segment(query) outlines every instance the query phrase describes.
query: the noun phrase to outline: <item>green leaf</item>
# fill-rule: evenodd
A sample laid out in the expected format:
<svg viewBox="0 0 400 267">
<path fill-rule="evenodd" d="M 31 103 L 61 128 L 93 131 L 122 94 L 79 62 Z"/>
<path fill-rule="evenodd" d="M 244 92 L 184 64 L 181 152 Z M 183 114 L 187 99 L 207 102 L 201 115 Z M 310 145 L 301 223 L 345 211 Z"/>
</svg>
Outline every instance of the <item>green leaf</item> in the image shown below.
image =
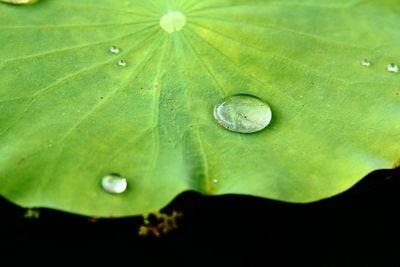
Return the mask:
<svg viewBox="0 0 400 267">
<path fill-rule="evenodd" d="M 373 169 L 392 167 L 400 159 L 400 74 L 387 71 L 387 64 L 400 62 L 400 4 L 396 1 L 308 0 L 304 1 L 230 0 L 121 1 L 105 0 L 49 0 L 22 6 L 0 4 L 0 194 L 20 205 L 28 207 L 42 206 L 95 216 L 126 216 L 157 210 L 182 191 L 193 189 L 206 194 L 240 193 L 293 202 L 308 202 L 328 197 L 347 189 Z M 223 98 L 235 94 L 252 94 L 266 101 L 273 111 L 272 123 L 264 130 L 253 134 L 239 134 L 224 129 L 213 119 L 212 108 Z M 128 187 L 125 193 L 117 195 L 105 192 L 101 186 L 102 176 L 117 173 L 127 178 Z M 178 11 L 186 17 L 186 21 L 178 13 L 166 18 L 160 27 L 160 18 L 169 11 Z M 119 54 L 109 53 L 113 45 L 121 50 Z M 360 63 L 366 58 L 372 63 L 368 68 Z M 124 68 L 116 63 L 123 59 L 127 64 Z"/>
</svg>

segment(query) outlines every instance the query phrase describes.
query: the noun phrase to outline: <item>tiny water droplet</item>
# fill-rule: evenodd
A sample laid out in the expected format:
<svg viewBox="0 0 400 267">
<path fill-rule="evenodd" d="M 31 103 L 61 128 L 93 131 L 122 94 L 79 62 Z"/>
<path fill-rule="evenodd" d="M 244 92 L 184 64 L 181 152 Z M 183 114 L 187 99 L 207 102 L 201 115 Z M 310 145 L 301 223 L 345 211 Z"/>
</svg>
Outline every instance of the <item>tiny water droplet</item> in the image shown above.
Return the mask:
<svg viewBox="0 0 400 267">
<path fill-rule="evenodd" d="M 111 174 L 104 176 L 102 179 L 101 184 L 104 190 L 110 193 L 120 194 L 124 192 L 126 192 L 125 191 L 127 187 L 127 182 L 126 178 L 116 174 Z"/>
<path fill-rule="evenodd" d="M 14 4 L 32 4 L 37 2 L 39 0 L 0 0 L 0 2 L 2 2 Z"/>
<path fill-rule="evenodd" d="M 217 179 L 212 179 L 212 183 L 214 184 L 218 184 L 219 182 L 219 180 Z"/>
<path fill-rule="evenodd" d="M 397 65 L 393 63 L 392 63 L 387 66 L 387 70 L 390 72 L 395 72 L 395 73 L 399 72 L 399 68 L 398 65 Z"/>
<path fill-rule="evenodd" d="M 223 99 L 214 106 L 214 117 L 220 125 L 229 130 L 234 132 L 245 133 L 251 133 L 260 131 L 269 125 L 272 118 L 272 112 L 268 104 L 259 98 L 255 96 L 244 94 L 238 94 Z"/>
<path fill-rule="evenodd" d="M 120 53 L 120 49 L 118 47 L 114 46 L 113 46 L 111 47 L 110 47 L 109 51 L 114 54 L 116 54 Z"/>
<path fill-rule="evenodd" d="M 118 65 L 122 67 L 126 67 L 127 65 L 126 61 L 122 60 L 119 60 L 118 63 Z"/>
<path fill-rule="evenodd" d="M 161 28 L 165 30 L 166 32 L 171 33 L 177 32 L 182 30 L 186 23 L 186 17 L 181 12 L 177 11 L 169 11 L 162 16 L 160 20 L 160 24 Z"/>
<path fill-rule="evenodd" d="M 364 66 L 369 67 L 371 64 L 369 60 L 365 59 L 364 59 L 361 64 Z"/>
</svg>

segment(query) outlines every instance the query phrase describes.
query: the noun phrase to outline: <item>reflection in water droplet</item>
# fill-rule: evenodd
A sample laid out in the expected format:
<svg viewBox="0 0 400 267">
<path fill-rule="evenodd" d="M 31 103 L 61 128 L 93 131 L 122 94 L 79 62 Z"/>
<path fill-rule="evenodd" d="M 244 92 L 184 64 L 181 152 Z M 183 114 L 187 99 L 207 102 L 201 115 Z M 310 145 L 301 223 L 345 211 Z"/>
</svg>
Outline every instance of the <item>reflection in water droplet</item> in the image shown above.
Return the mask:
<svg viewBox="0 0 400 267">
<path fill-rule="evenodd" d="M 104 190 L 110 193 L 113 193 L 118 194 L 122 193 L 126 190 L 127 186 L 127 182 L 126 178 L 119 176 L 121 175 L 114 174 L 110 174 L 105 176 L 102 178 L 101 184 Z"/>
<path fill-rule="evenodd" d="M 369 67 L 371 64 L 369 60 L 365 59 L 364 59 L 361 64 L 364 66 Z"/>
<path fill-rule="evenodd" d="M 218 179 L 214 179 L 213 178 L 212 183 L 217 184 L 219 183 L 219 180 Z"/>
<path fill-rule="evenodd" d="M 118 65 L 122 67 L 126 67 L 127 65 L 126 61 L 122 60 L 119 60 L 118 63 Z"/>
<path fill-rule="evenodd" d="M 15 4 L 32 4 L 37 2 L 39 0 L 0 0 L 0 2 L 10 3 Z"/>
<path fill-rule="evenodd" d="M 390 63 L 387 67 L 387 69 L 389 72 L 393 72 L 397 73 L 399 70 L 399 69 L 398 65 L 397 65 L 393 63 L 391 65 Z"/>
<path fill-rule="evenodd" d="M 260 131 L 269 125 L 272 118 L 272 113 L 269 105 L 257 97 L 250 95 L 241 94 L 237 95 L 234 95 L 223 99 L 214 106 L 214 117 L 220 125 L 229 130 L 234 132 L 245 133 L 251 133 Z"/>
<path fill-rule="evenodd" d="M 120 49 L 118 47 L 114 46 L 113 46 L 111 47 L 110 47 L 109 51 L 114 54 L 116 54 L 120 53 Z"/>
<path fill-rule="evenodd" d="M 166 32 L 171 33 L 177 32 L 182 30 L 186 23 L 186 18 L 181 12 L 177 11 L 170 11 L 162 16 L 160 20 L 160 24 L 161 28 L 165 30 Z"/>
</svg>

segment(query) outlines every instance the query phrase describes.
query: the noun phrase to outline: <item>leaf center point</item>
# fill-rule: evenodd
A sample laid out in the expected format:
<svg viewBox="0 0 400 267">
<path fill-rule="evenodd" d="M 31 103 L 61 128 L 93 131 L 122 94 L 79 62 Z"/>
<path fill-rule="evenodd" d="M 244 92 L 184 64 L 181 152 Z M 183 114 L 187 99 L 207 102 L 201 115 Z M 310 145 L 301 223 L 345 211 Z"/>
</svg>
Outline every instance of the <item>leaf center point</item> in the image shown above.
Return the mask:
<svg viewBox="0 0 400 267">
<path fill-rule="evenodd" d="M 161 28 L 165 30 L 166 32 L 171 33 L 177 32 L 182 30 L 186 23 L 186 17 L 181 12 L 177 11 L 169 11 L 162 16 L 160 20 L 160 24 Z"/>
</svg>

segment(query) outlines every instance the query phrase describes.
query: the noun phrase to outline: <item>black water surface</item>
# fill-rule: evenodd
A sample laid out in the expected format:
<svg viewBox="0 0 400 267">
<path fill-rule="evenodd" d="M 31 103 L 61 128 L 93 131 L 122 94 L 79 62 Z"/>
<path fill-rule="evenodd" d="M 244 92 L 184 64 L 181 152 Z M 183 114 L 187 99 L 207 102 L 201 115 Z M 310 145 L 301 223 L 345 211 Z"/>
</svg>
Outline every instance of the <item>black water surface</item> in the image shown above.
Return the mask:
<svg viewBox="0 0 400 267">
<path fill-rule="evenodd" d="M 400 168 L 374 171 L 349 190 L 331 198 L 308 204 L 292 204 L 246 196 L 231 195 L 206 197 L 194 192 L 186 192 L 180 195 L 163 210 L 167 212 L 174 210 L 182 211 L 184 215 L 179 221 L 178 229 L 160 238 L 137 236 L 138 228 L 143 222 L 141 217 L 93 220 L 89 218 L 47 209 L 40 209 L 40 219 L 31 219 L 23 218 L 26 210 L 8 202 L 4 199 L 0 199 L 0 244 L 4 248 L 0 250 L 0 266 L 15 266 L 22 263 L 47 260 L 50 254 L 59 258 L 58 263 L 77 257 L 83 256 L 95 264 L 105 261 L 117 262 L 127 260 L 132 262 L 131 266 L 135 266 L 138 261 L 145 261 L 146 266 L 155 266 L 150 263 L 162 260 L 165 264 L 195 266 L 289 266 L 400 266 Z"/>
</svg>

